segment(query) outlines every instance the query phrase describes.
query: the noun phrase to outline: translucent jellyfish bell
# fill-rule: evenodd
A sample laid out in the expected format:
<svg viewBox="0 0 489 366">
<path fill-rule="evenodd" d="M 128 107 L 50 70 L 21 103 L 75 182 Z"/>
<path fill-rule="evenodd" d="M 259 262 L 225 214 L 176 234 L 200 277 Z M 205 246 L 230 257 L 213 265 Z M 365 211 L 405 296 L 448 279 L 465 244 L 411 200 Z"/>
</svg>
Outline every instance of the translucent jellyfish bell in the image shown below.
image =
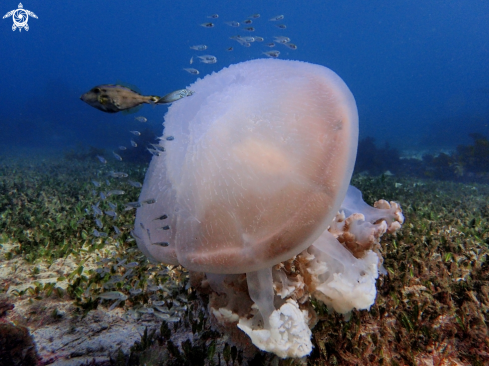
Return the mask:
<svg viewBox="0 0 489 366">
<path fill-rule="evenodd" d="M 171 264 L 181 264 L 189 270 L 226 274 L 256 271 L 289 259 L 311 245 L 330 224 L 345 196 L 354 166 L 358 136 L 358 116 L 354 98 L 345 83 L 332 71 L 322 66 L 296 61 L 261 59 L 233 65 L 197 81 L 188 88 L 196 93 L 172 105 L 165 117 L 165 136 L 173 136 L 174 140 L 161 139 L 166 151 L 153 159 L 147 172 L 139 202 L 154 199 L 156 203 L 143 205 L 137 210 L 135 233 L 140 249 L 152 259 Z"/>
</svg>

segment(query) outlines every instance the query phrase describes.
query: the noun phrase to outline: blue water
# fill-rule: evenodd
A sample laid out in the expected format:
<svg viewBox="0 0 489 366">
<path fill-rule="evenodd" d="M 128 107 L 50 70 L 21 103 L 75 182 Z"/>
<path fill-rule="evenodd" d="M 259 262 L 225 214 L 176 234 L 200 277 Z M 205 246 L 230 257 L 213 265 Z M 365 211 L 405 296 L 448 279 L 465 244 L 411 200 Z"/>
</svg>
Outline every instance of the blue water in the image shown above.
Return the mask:
<svg viewBox="0 0 489 366">
<path fill-rule="evenodd" d="M 489 136 L 489 2 L 480 0 L 426 1 L 326 1 L 322 0 L 294 1 L 167 1 L 56 1 L 29 0 L 22 3 L 24 8 L 35 13 L 39 19 L 29 18 L 29 31 L 12 31 L 13 19 L 9 17 L 0 21 L 0 67 L 1 73 L 0 146 L 5 149 L 26 146 L 67 149 L 82 144 L 111 148 L 129 140 L 128 130 L 139 126 L 133 115 L 105 114 L 81 102 L 78 97 L 95 85 L 120 81 L 136 85 L 143 94 L 162 95 L 190 84 L 197 78 L 183 71 L 183 67 L 197 67 L 203 76 L 231 64 L 264 56 L 261 52 L 270 50 L 261 43 L 245 48 L 228 38 L 235 34 L 263 36 L 268 43 L 276 35 L 287 35 L 299 48 L 294 51 L 278 44 L 275 49 L 281 50 L 280 58 L 302 60 L 327 66 L 339 74 L 353 91 L 359 109 L 361 137 L 373 136 L 379 144 L 386 141 L 402 149 L 448 148 L 470 141 L 468 134 L 475 131 Z M 149 126 L 159 132 L 167 106 L 145 106 L 137 115 L 147 116 Z M 225 25 L 224 21 L 242 21 L 255 12 L 262 16 L 254 21 L 255 33 L 248 33 Z M 190 57 L 204 53 L 217 56 L 218 61 L 215 65 L 189 64 Z M 278 29 L 267 19 L 283 13 L 287 30 Z M 2 16 L 19 5 L 16 1 L 1 1 L 0 8 Z M 206 44 L 210 49 L 199 53 L 188 48 L 196 44 Z M 217 25 L 210 30 L 198 24 L 212 20 Z M 215 13 L 220 15 L 215 21 L 206 17 Z"/>
</svg>

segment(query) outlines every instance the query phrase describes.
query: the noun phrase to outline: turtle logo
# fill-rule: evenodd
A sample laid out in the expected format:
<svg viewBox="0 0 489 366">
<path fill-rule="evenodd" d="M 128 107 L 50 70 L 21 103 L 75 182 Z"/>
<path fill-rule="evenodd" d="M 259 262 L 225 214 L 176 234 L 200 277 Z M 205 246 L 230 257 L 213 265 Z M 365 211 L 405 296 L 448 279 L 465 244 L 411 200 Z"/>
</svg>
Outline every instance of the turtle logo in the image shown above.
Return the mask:
<svg viewBox="0 0 489 366">
<path fill-rule="evenodd" d="M 29 15 L 37 19 L 39 17 L 32 12 L 28 10 L 23 9 L 23 7 L 22 3 L 19 3 L 18 8 L 9 12 L 5 15 L 4 14 L 3 19 L 12 16 L 14 25 L 13 23 L 12 30 L 15 31 L 18 27 L 19 33 L 23 27 L 27 32 L 29 29 L 29 27 L 27 23 L 28 21 Z"/>
</svg>

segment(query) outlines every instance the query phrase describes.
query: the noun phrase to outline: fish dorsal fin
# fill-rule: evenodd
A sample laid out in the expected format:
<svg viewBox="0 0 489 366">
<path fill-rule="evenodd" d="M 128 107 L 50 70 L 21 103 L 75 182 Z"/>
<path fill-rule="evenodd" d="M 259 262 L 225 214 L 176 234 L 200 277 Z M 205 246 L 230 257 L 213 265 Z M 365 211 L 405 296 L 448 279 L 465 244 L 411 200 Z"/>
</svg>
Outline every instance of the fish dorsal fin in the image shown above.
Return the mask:
<svg viewBox="0 0 489 366">
<path fill-rule="evenodd" d="M 138 95 L 142 95 L 141 90 L 136 86 L 132 84 L 127 83 L 119 80 L 117 80 L 115 84 L 129 89 L 134 92 L 140 94 Z"/>
</svg>

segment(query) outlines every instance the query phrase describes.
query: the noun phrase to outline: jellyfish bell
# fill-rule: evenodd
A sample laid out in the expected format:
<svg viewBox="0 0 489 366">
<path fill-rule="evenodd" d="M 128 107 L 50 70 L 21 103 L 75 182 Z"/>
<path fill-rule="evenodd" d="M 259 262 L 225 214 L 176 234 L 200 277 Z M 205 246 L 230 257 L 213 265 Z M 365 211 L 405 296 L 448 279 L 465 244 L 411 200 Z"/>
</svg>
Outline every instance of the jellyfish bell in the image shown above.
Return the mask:
<svg viewBox="0 0 489 366">
<path fill-rule="evenodd" d="M 195 94 L 171 106 L 165 117 L 164 136 L 174 136 L 172 140 L 160 140 L 166 151 L 159 156 L 154 156 L 147 173 L 139 201 L 154 200 L 154 204 L 143 204 L 137 211 L 135 233 L 139 248 L 152 259 L 169 264 L 180 264 L 192 271 L 227 274 L 251 272 L 266 268 L 293 257 L 307 248 L 327 229 L 344 199 L 353 170 L 358 138 L 358 114 L 353 96 L 341 78 L 328 68 L 304 62 L 273 59 L 260 59 L 233 65 L 197 81 L 189 87 Z"/>
</svg>

